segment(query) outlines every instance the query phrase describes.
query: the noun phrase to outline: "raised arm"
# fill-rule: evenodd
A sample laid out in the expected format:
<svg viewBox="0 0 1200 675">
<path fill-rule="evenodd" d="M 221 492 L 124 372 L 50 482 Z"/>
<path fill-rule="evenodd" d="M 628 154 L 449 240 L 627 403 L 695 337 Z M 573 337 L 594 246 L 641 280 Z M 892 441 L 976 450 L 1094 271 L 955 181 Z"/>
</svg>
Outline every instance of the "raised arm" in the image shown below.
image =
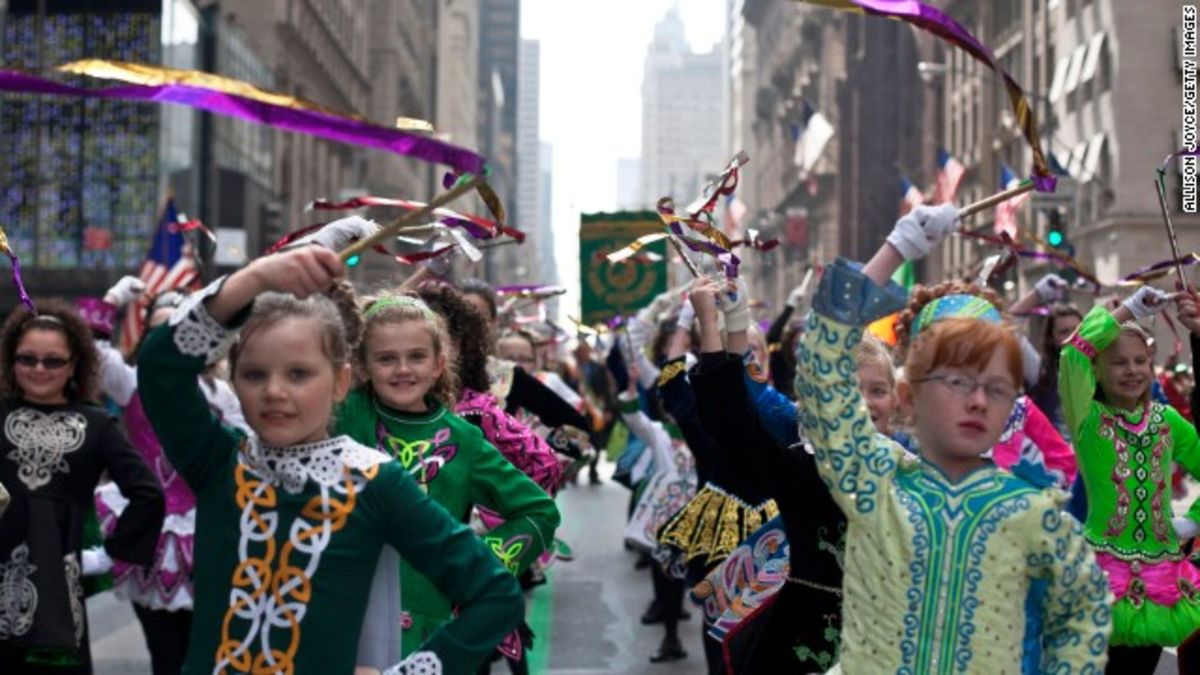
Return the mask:
<svg viewBox="0 0 1200 675">
<path fill-rule="evenodd" d="M 165 506 L 163 491 L 158 481 L 137 450 L 133 447 L 115 419 L 105 418 L 105 427 L 100 442 L 106 470 L 128 503 L 117 520 L 113 531 L 105 539 L 105 549 L 112 558 L 138 565 L 149 566 L 154 563 L 155 552 L 161 530 Z"/>
</svg>

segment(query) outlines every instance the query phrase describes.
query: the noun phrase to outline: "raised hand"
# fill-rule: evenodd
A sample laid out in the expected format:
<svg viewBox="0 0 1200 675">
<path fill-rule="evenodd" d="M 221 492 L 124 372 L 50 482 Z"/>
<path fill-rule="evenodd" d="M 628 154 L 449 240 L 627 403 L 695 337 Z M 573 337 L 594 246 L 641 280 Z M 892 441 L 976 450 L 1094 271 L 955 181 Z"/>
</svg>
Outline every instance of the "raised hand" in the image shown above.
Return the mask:
<svg viewBox="0 0 1200 675">
<path fill-rule="evenodd" d="M 125 275 L 106 291 L 104 301 L 112 305 L 120 307 L 133 303 L 143 295 L 147 286 L 137 276 Z"/>
<path fill-rule="evenodd" d="M 699 277 L 692 283 L 688 293 L 688 298 L 695 311 L 695 315 L 702 323 L 708 320 L 715 320 L 718 314 L 717 295 L 722 291 L 722 283 L 708 277 Z"/>
<path fill-rule="evenodd" d="M 1056 274 L 1050 273 L 1042 277 L 1035 285 L 1035 291 L 1043 304 L 1047 304 L 1061 301 L 1063 298 L 1069 285 L 1068 282 Z"/>
<path fill-rule="evenodd" d="M 1185 291 L 1179 292 L 1176 297 L 1177 314 L 1179 322 L 1195 335 L 1200 336 L 1200 296 L 1194 287 Z"/>
<path fill-rule="evenodd" d="M 1142 286 L 1131 296 L 1120 305 L 1129 312 L 1136 321 L 1162 311 L 1166 308 L 1172 296 L 1152 286 Z"/>
<path fill-rule="evenodd" d="M 382 228 L 373 221 L 357 216 L 350 216 L 332 222 L 314 232 L 299 239 L 287 248 L 296 248 L 309 244 L 315 244 L 333 251 L 339 251 L 345 248 L 354 241 L 364 239 L 373 235 Z"/>
<path fill-rule="evenodd" d="M 955 231 L 959 219 L 957 207 L 948 203 L 936 206 L 919 206 L 897 221 L 887 240 L 905 260 L 911 261 L 923 258 L 939 243 Z"/>
</svg>

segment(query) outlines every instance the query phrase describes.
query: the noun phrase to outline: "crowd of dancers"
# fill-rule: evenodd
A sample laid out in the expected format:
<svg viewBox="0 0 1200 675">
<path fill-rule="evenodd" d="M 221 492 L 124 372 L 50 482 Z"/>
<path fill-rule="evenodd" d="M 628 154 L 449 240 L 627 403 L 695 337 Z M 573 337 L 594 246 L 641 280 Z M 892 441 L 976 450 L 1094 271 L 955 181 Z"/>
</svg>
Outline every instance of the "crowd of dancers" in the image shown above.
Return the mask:
<svg viewBox="0 0 1200 675">
<path fill-rule="evenodd" d="M 443 260 L 424 265 L 395 288 L 354 288 L 336 251 L 378 229 L 358 216 L 339 220 L 191 294 L 171 290 L 138 305 L 145 287 L 127 276 L 98 298 L 15 309 L 0 329 L 0 673 L 92 673 L 85 598 L 108 585 L 133 605 L 156 673 L 477 673 L 496 667 L 526 674 L 534 635 L 524 620 L 524 592 L 543 582 L 548 566 L 572 559 L 554 496 L 570 482 L 599 480 L 597 459 L 611 453 L 629 502 L 623 544 L 641 554 L 654 594 L 641 623 L 663 626 L 655 663 L 692 658 L 710 673 L 1154 673 L 1163 647 L 1177 647 L 1182 670 L 1200 667 L 1189 640 L 1200 628 L 1200 574 L 1188 555 L 1200 528 L 1200 504 L 1176 515 L 1171 504 L 1183 474 L 1200 477 L 1195 394 L 1187 364 L 1155 343 L 1140 321 L 1167 311 L 1190 336 L 1192 357 L 1200 355 L 1198 296 L 1192 287 L 1167 293 L 1150 286 L 1086 312 L 1062 303 L 1068 284 L 1052 274 L 1010 307 L 986 284 L 949 280 L 906 291 L 890 279 L 901 263 L 921 260 L 958 229 L 955 206 L 921 206 L 899 220 L 877 253 L 863 264 L 840 259 L 800 282 L 770 326 L 757 324 L 745 283 L 716 273 L 670 290 L 611 330 L 580 332 L 570 358 L 551 358 L 562 346 L 477 280 L 451 283 Z M 111 343 L 119 313 L 143 305 L 149 330 L 131 355 Z M 678 631 L 689 606 L 700 616 L 704 655 L 687 655 Z M 894 345 L 865 328 L 897 312 Z"/>
</svg>

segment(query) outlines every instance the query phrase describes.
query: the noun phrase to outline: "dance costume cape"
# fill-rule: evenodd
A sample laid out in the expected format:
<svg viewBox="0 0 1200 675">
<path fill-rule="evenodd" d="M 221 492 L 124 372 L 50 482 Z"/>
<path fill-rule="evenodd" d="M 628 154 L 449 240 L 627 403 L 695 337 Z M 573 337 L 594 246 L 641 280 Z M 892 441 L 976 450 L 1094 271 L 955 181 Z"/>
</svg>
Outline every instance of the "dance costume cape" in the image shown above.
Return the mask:
<svg viewBox="0 0 1200 675">
<path fill-rule="evenodd" d="M 797 387 L 804 433 L 814 447 L 817 467 L 848 520 L 840 672 L 987 673 L 1014 672 L 1022 662 L 1026 611 L 1042 611 L 1042 669 L 1046 672 L 1083 672 L 1100 669 L 1105 661 L 1110 621 L 1108 584 L 1076 521 L 1064 512 L 1065 493 L 1041 489 L 989 464 L 953 482 L 926 460 L 905 456 L 898 444 L 876 433 L 858 386 L 853 349 L 860 343 L 864 325 L 903 306 L 904 293 L 894 282 L 882 290 L 849 262 L 840 259 L 825 270 L 798 353 Z M 1043 604 L 1027 602 L 1034 580 L 1046 580 Z"/>
<path fill-rule="evenodd" d="M 1061 351 L 1059 378 L 1063 412 L 1073 438 L 1089 505 L 1084 531 L 1106 572 L 1115 597 L 1112 644 L 1176 646 L 1200 628 L 1200 572 L 1184 557 L 1171 522 L 1171 478 L 1176 462 L 1195 477 L 1200 476 L 1200 450 L 1196 430 L 1174 409 L 1156 402 L 1136 411 L 1119 410 L 1096 399 L 1097 383 L 1092 360 L 1117 339 L 1121 327 L 1103 307 L 1095 307 Z M 1194 503 L 1185 516 L 1200 523 L 1200 502 Z"/>
<path fill-rule="evenodd" d="M 428 412 L 419 414 L 404 413 L 387 408 L 365 389 L 353 390 L 337 412 L 337 430 L 362 443 L 375 446 L 396 459 L 430 498 L 462 523 L 467 521 L 475 504 L 502 516 L 506 521 L 483 535 L 482 541 L 507 571 L 517 577 L 550 545 L 561 518 L 551 497 L 485 440 L 480 429 L 431 400 Z M 405 558 L 399 570 L 403 614 L 401 618 L 402 654 L 409 655 L 451 618 L 455 602 L 440 592 L 438 580 L 424 575 Z"/>
<path fill-rule="evenodd" d="M 212 413 L 196 379 L 207 363 L 219 358 L 236 334 L 207 314 L 203 301 L 219 289 L 220 280 L 185 300 L 168 323 L 149 333 L 139 353 L 139 389 L 144 407 L 169 460 L 188 483 L 197 499 L 194 620 L 184 673 L 273 672 L 306 675 L 352 672 L 370 584 L 385 543 L 434 581 L 462 610 L 456 620 L 433 632 L 419 652 L 387 672 L 473 673 L 499 640 L 521 622 L 523 605 L 518 585 L 471 532 L 425 494 L 407 472 L 385 454 L 343 436 L 303 445 L 274 447 L 223 426 Z"/>
</svg>

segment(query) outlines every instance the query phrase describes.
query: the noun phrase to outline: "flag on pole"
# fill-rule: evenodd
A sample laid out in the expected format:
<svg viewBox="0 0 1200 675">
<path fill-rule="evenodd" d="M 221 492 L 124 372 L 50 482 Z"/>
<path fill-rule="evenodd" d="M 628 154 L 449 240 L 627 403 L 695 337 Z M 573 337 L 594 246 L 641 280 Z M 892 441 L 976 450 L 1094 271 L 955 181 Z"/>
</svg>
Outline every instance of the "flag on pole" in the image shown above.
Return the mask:
<svg viewBox="0 0 1200 675">
<path fill-rule="evenodd" d="M 930 201 L 934 204 L 940 204 L 954 201 L 959 186 L 965 173 L 965 167 L 944 149 L 939 148 L 937 158 L 939 168 L 936 179 L 934 192 Z"/>
<path fill-rule="evenodd" d="M 808 102 L 804 100 L 803 107 L 803 115 L 794 158 L 795 164 L 804 173 L 810 172 L 815 165 L 828 142 L 834 136 L 834 128 L 827 119 Z"/>
<path fill-rule="evenodd" d="M 1017 214 L 1019 210 L 1030 197 L 1030 193 L 1026 192 L 1001 203 L 996 207 L 995 226 L 995 234 L 1007 233 L 1015 241 L 1017 237 Z M 1002 163 L 1000 185 L 1001 191 L 1019 186 L 1021 180 L 1007 165 Z"/>
<path fill-rule="evenodd" d="M 900 182 L 902 199 L 900 206 L 900 216 L 903 216 L 924 203 L 924 196 L 920 189 L 913 184 L 905 177 L 901 175 Z"/>
<path fill-rule="evenodd" d="M 176 210 L 173 197 L 169 197 L 158 222 L 156 232 L 149 250 L 140 270 L 139 277 L 147 287 L 142 299 L 127 308 L 120 335 L 120 348 L 126 353 L 131 353 L 144 331 L 144 315 L 147 304 L 151 298 L 164 291 L 185 287 L 197 280 L 199 273 L 193 258 L 192 245 L 187 241 L 182 224 L 187 224 L 187 219 Z"/>
</svg>

